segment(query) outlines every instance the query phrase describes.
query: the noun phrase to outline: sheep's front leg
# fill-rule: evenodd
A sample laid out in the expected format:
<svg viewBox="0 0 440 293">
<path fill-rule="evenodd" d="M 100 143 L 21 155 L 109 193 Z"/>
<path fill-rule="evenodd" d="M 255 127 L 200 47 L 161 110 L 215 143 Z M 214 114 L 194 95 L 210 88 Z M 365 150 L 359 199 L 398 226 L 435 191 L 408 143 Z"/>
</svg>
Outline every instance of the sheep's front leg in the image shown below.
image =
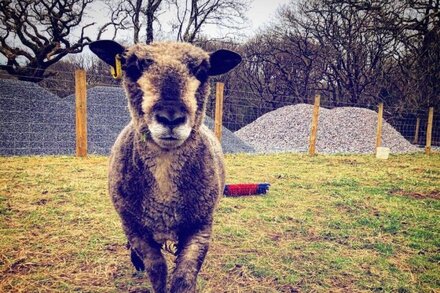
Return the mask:
<svg viewBox="0 0 440 293">
<path fill-rule="evenodd" d="M 138 236 L 133 236 L 128 238 L 132 249 L 134 249 L 138 255 L 143 261 L 148 275 L 153 288 L 156 293 L 165 293 L 166 291 L 167 268 L 166 261 L 161 252 L 159 245 L 151 243 Z"/>
<path fill-rule="evenodd" d="M 203 263 L 205 257 L 208 250 L 211 233 L 211 227 L 207 227 L 199 231 L 183 240 L 183 243 L 179 243 L 178 254 L 176 260 L 176 266 L 171 279 L 171 288 L 170 292 L 174 293 L 189 292 L 196 292 L 196 281 L 198 273 Z"/>
</svg>

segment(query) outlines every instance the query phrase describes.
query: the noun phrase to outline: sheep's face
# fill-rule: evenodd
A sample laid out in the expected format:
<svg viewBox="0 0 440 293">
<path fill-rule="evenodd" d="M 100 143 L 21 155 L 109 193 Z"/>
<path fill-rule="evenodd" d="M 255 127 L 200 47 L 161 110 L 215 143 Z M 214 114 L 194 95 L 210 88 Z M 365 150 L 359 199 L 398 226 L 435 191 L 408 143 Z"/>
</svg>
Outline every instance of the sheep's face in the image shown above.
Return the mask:
<svg viewBox="0 0 440 293">
<path fill-rule="evenodd" d="M 200 127 L 204 114 L 206 101 L 209 94 L 209 85 L 207 81 L 209 76 L 225 73 L 237 65 L 241 60 L 240 56 L 232 51 L 220 50 L 210 54 L 199 48 L 186 43 L 156 43 L 149 45 L 138 44 L 126 49 L 115 42 L 109 41 L 98 41 L 91 44 L 90 48 L 102 59 L 110 64 L 114 64 L 113 58 L 117 54 L 121 55 L 122 66 L 124 74 L 124 84 L 127 91 L 131 113 L 136 125 L 140 130 L 147 129 L 148 137 L 161 148 L 170 149 L 179 147 L 190 137 L 191 133 Z"/>
<path fill-rule="evenodd" d="M 164 43 L 155 45 L 137 45 L 127 50 L 125 54 L 126 61 L 124 65 L 125 77 L 130 82 L 136 82 L 142 94 L 139 116 L 141 124 L 146 123 L 149 133 L 153 141 L 162 148 L 175 148 L 183 144 L 195 127 L 197 110 L 202 106 L 205 101 L 208 87 L 207 78 L 209 55 L 200 49 L 186 44 Z"/>
</svg>

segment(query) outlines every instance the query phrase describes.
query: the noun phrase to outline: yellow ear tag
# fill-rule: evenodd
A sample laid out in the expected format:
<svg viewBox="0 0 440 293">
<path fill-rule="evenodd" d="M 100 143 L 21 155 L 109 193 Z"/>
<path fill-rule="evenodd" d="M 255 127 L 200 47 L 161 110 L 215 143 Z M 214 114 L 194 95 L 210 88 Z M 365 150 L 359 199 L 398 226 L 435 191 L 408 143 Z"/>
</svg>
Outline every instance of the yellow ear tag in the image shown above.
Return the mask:
<svg viewBox="0 0 440 293">
<path fill-rule="evenodd" d="M 115 57 L 115 67 L 111 66 L 111 75 L 112 75 L 114 79 L 119 79 L 123 76 L 122 75 L 121 58 L 119 54 L 118 53 Z"/>
</svg>

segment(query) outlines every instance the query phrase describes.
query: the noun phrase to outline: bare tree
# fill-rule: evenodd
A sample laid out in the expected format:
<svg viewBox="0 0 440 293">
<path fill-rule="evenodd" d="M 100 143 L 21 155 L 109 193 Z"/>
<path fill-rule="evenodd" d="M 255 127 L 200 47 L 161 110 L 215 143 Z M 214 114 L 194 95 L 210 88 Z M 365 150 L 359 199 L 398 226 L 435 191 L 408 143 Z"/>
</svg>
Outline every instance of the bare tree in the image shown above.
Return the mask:
<svg viewBox="0 0 440 293">
<path fill-rule="evenodd" d="M 120 30 L 132 30 L 133 34 L 133 43 L 140 43 L 140 34 L 143 26 L 145 25 L 145 30 L 146 34 L 145 41 L 147 44 L 152 42 L 154 39 L 154 22 L 158 22 L 158 17 L 163 0 L 121 0 L 117 1 L 106 1 L 111 12 L 112 20 L 108 25 L 112 25 L 115 31 Z"/>
<path fill-rule="evenodd" d="M 323 76 L 327 86 L 327 93 L 331 94 L 333 101 L 341 101 L 353 103 L 369 103 L 382 100 L 400 111 L 440 104 L 440 0 L 326 0 L 324 1 L 303 1 L 297 6 L 298 10 L 289 18 L 312 33 L 312 38 L 320 44 L 322 53 L 327 57 L 327 69 Z"/>
<path fill-rule="evenodd" d="M 60 60 L 68 54 L 81 52 L 86 45 L 91 41 L 85 34 L 85 29 L 95 23 L 82 24 L 84 11 L 93 0 L 83 0 L 79 1 L 67 0 L 20 0 L 16 1 L 10 0 L 1 0 L 0 5 L 0 54 L 4 56 L 7 61 L 5 65 L 0 65 L 0 69 L 5 70 L 10 74 L 16 76 L 20 79 L 37 82 L 54 73 L 45 74 L 46 69 Z M 74 40 L 71 33 L 75 28 L 80 30 L 79 37 Z"/>
<path fill-rule="evenodd" d="M 173 24 L 173 28 L 176 32 L 176 37 L 178 41 L 194 42 L 201 32 L 203 27 L 207 25 L 217 25 L 215 26 L 231 29 L 238 29 L 244 25 L 246 19 L 244 14 L 248 6 L 248 0 L 171 0 L 172 5 L 174 5 L 176 9 L 176 20 Z"/>
<path fill-rule="evenodd" d="M 162 2 L 162 0 L 148 0 L 147 6 L 144 15 L 145 13 L 146 21 L 146 43 L 150 43 L 154 40 L 153 27 L 153 22 L 155 21 L 157 12 Z"/>
<path fill-rule="evenodd" d="M 304 102 L 308 101 L 318 87 L 319 83 L 322 78 L 323 64 L 319 46 L 310 41 L 307 35 L 299 34 L 294 26 L 283 24 L 276 25 L 247 42 L 243 47 L 246 62 L 241 66 L 243 73 L 241 77 L 243 81 L 250 87 L 252 91 L 259 94 L 262 100 L 274 107 L 279 103 L 292 102 Z"/>
<path fill-rule="evenodd" d="M 397 59 L 400 71 L 399 78 L 405 81 L 399 89 L 406 97 L 407 106 L 419 107 L 436 106 L 440 109 L 440 66 L 440 0 L 423 0 L 401 1 L 393 0 L 394 8 L 394 13 L 382 14 L 381 22 L 386 29 L 394 32 L 400 43 L 400 47 L 396 52 Z"/>
<path fill-rule="evenodd" d="M 109 0 L 105 1 L 109 10 L 109 20 L 100 28 L 96 40 L 100 40 L 103 34 L 103 33 L 107 32 L 110 27 L 113 31 L 113 35 L 111 39 L 114 40 L 117 35 L 119 30 L 125 30 L 131 28 L 131 23 L 128 19 L 132 16 L 129 12 L 124 6 L 126 4 L 125 1 L 121 1 L 117 2 Z M 134 21 L 137 19 L 133 20 L 133 26 L 138 23 Z M 136 37 L 136 32 L 133 36 Z M 131 1 L 130 4 L 131 6 Z"/>
<path fill-rule="evenodd" d="M 319 44 L 321 54 L 326 62 L 326 69 L 323 73 L 322 79 L 323 91 L 327 92 L 333 103 L 371 103 L 377 100 L 381 89 L 384 85 L 383 77 L 389 68 L 384 66 L 387 59 L 392 57 L 396 42 L 393 34 L 378 27 L 376 21 L 384 6 L 383 1 L 375 0 L 366 1 L 362 0 L 328 0 L 324 1 L 315 1 L 303 2 L 299 4 L 297 14 L 290 13 L 286 19 L 308 30 L 310 41 Z"/>
</svg>

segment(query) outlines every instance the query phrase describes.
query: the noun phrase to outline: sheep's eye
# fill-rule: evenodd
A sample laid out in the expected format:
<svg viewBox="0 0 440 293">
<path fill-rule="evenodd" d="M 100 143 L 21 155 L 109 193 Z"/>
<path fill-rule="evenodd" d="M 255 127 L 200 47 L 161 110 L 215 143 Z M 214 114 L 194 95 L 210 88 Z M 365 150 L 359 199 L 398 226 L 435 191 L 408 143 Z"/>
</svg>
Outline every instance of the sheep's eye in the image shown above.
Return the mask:
<svg viewBox="0 0 440 293">
<path fill-rule="evenodd" d="M 138 62 L 138 66 L 141 71 L 143 71 L 147 70 L 149 66 L 155 62 L 151 59 L 139 59 Z"/>
<path fill-rule="evenodd" d="M 204 82 L 207 80 L 208 76 L 208 64 L 206 60 L 203 60 L 198 66 L 190 67 L 190 70 L 191 72 L 199 81 Z"/>
<path fill-rule="evenodd" d="M 134 54 L 127 59 L 123 65 L 123 70 L 125 70 L 127 74 L 131 79 L 135 81 L 140 78 L 143 72 L 147 70 L 150 65 L 154 62 L 152 59 L 140 59 Z"/>
</svg>

